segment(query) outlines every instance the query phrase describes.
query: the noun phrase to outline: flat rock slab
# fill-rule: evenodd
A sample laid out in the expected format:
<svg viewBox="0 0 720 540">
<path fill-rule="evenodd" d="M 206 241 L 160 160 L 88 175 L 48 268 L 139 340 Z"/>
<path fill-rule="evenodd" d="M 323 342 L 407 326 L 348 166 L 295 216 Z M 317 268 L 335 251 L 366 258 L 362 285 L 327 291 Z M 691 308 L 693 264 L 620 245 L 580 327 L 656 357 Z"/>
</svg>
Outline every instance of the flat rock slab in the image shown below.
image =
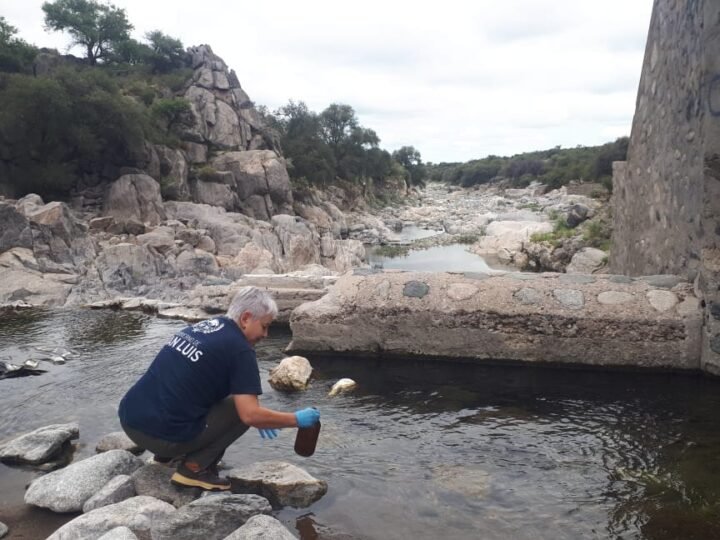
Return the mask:
<svg viewBox="0 0 720 540">
<path fill-rule="evenodd" d="M 225 538 L 224 540 L 296 540 L 295 536 L 279 521 L 271 516 L 263 515 L 258 515 L 252 517 L 241 527 Z"/>
<path fill-rule="evenodd" d="M 270 514 L 272 509 L 268 500 L 257 495 L 219 494 L 201 498 L 178 509 L 167 519 L 159 520 L 152 526 L 152 540 L 194 540 L 202 538 L 204 540 L 221 540 L 242 526 L 252 517 L 259 514 Z"/>
<path fill-rule="evenodd" d="M 72 464 L 63 469 L 49 473 L 32 481 L 25 494 L 25 502 L 32 505 L 47 508 L 53 511 L 63 513 L 81 511 L 86 501 L 99 491 L 114 477 L 118 475 L 132 473 L 144 463 L 132 454 L 123 450 L 112 450 Z"/>
<path fill-rule="evenodd" d="M 37 465 L 51 461 L 57 456 L 66 442 L 77 438 L 79 434 L 79 428 L 77 423 L 51 425 L 40 428 L 16 438 L 0 446 L 0 462 Z"/>
<path fill-rule="evenodd" d="M 320 354 L 377 356 L 389 362 L 396 357 L 438 357 L 497 362 L 560 363 L 580 365 L 688 369 L 699 369 L 702 344 L 702 312 L 690 284 L 678 284 L 668 291 L 668 286 L 679 281 L 674 275 L 648 279 L 616 279 L 612 276 L 514 273 L 494 274 L 480 280 L 459 273 L 386 272 L 365 276 L 343 274 L 323 298 L 300 306 L 293 311 L 290 323 L 293 337 L 287 352 L 308 356 Z M 422 283 L 424 295 L 408 296 L 408 284 Z"/>
<path fill-rule="evenodd" d="M 147 496 L 137 496 L 115 504 L 103 507 L 82 515 L 65 524 L 51 535 L 47 540 L 87 540 L 99 538 L 119 527 L 126 527 L 134 534 L 143 538 L 149 538 L 152 525 L 168 519 L 177 511 L 172 505 Z"/>
<path fill-rule="evenodd" d="M 260 494 L 267 498 L 275 505 L 281 507 L 290 506 L 300 508 L 309 506 L 324 496 L 327 491 L 327 483 L 312 476 L 302 469 L 289 463 L 278 461 L 268 461 L 255 463 L 245 467 L 232 469 L 226 476 L 233 482 L 233 487 Z"/>
</svg>

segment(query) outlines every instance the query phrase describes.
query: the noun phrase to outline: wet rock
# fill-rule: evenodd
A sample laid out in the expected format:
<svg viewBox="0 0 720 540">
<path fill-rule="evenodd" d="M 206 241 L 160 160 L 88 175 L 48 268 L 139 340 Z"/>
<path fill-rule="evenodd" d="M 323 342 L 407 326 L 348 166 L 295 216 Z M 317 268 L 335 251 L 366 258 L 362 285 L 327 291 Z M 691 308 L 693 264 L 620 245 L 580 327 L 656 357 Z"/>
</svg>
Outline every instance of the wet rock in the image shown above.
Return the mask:
<svg viewBox="0 0 720 540">
<path fill-rule="evenodd" d="M 229 535 L 223 540 L 295 540 L 295 536 L 279 521 L 271 516 L 263 515 L 257 515 L 252 517 L 241 527 Z"/>
<path fill-rule="evenodd" d="M 85 514 L 96 509 L 123 501 L 137 495 L 131 477 L 127 475 L 118 475 L 113 478 L 96 493 L 83 504 L 82 510 Z"/>
<path fill-rule="evenodd" d="M 206 540 L 221 540 L 242 526 L 253 516 L 260 514 L 270 514 L 272 509 L 269 503 L 265 498 L 255 495 L 220 494 L 201 498 L 178 509 L 166 519 L 158 520 L 153 525 L 151 534 L 153 540 L 195 540 L 199 538 Z"/>
<path fill-rule="evenodd" d="M 98 540 L 138 540 L 136 535 L 127 527 L 118 527 L 113 529 L 101 536 Z"/>
<path fill-rule="evenodd" d="M 128 527 L 135 535 L 140 535 L 144 538 L 149 538 L 152 525 L 168 519 L 177 511 L 171 504 L 146 496 L 136 496 L 121 502 L 93 510 L 70 521 L 53 533 L 47 540 L 67 540 L 99 538 L 104 534 L 119 527 Z"/>
<path fill-rule="evenodd" d="M 489 488 L 490 476 L 487 472 L 476 468 L 448 465 L 435 467 L 432 472 L 432 477 L 434 482 L 444 488 L 461 494 L 472 499 L 482 499 L 486 497 Z"/>
<path fill-rule="evenodd" d="M 79 427 L 77 423 L 69 423 L 46 426 L 16 438 L 0 446 L 0 461 L 8 463 L 22 463 L 34 465 L 45 463 L 53 460 L 61 450 L 64 444 L 68 441 L 77 438 L 79 434 Z"/>
<path fill-rule="evenodd" d="M 96 445 L 96 452 L 100 453 L 112 450 L 125 450 L 134 454 L 141 454 L 144 450 L 135 443 L 122 431 L 117 431 L 104 436 Z"/>
<path fill-rule="evenodd" d="M 283 359 L 280 364 L 270 371 L 269 383 L 274 389 L 284 391 L 301 391 L 307 388 L 312 372 L 312 367 L 306 358 L 299 356 L 291 356 Z"/>
<path fill-rule="evenodd" d="M 227 475 L 238 488 L 260 494 L 266 497 L 275 505 L 280 507 L 291 506 L 304 509 L 324 496 L 327 491 L 327 483 L 312 476 L 302 469 L 286 462 L 274 461 L 267 461 L 252 464 L 245 467 L 232 469 Z"/>
<path fill-rule="evenodd" d="M 566 217 L 566 223 L 568 227 L 573 228 L 577 227 L 578 225 L 587 220 L 589 216 L 590 210 L 587 206 L 580 204 L 574 204 L 569 210 Z"/>
<path fill-rule="evenodd" d="M 172 468 L 157 463 L 145 465 L 134 472 L 131 476 L 135 492 L 139 495 L 146 495 L 169 503 L 176 507 L 180 507 L 191 502 L 196 499 L 201 495 L 201 490 L 196 488 L 182 488 L 174 485 L 169 481 L 174 471 Z"/>
<path fill-rule="evenodd" d="M 65 468 L 35 479 L 28 488 L 25 494 L 25 503 L 50 509 L 56 512 L 80 512 L 85 502 L 107 484 L 109 480 L 118 475 L 131 473 L 142 465 L 142 461 L 130 453 L 123 450 L 112 450 L 72 464 Z"/>
<path fill-rule="evenodd" d="M 339 394 L 349 392 L 353 390 L 357 387 L 357 383 L 353 380 L 349 378 L 342 378 L 335 383 L 332 387 L 328 395 L 330 398 Z"/>
</svg>

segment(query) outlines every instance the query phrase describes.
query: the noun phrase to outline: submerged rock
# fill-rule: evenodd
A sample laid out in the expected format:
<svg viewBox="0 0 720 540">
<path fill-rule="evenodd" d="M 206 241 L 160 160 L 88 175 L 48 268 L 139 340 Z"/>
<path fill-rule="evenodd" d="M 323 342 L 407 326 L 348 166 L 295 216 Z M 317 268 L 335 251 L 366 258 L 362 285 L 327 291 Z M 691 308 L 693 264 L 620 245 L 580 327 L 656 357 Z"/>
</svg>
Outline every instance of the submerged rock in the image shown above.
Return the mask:
<svg viewBox="0 0 720 540">
<path fill-rule="evenodd" d="M 77 438 L 79 434 L 79 427 L 77 423 L 51 425 L 40 428 L 11 440 L 0 447 L 0 461 L 8 463 L 14 463 L 36 465 L 52 461 L 59 453 L 66 442 Z"/>
<path fill-rule="evenodd" d="M 300 508 L 307 507 L 324 496 L 327 491 L 327 483 L 312 476 L 302 469 L 289 463 L 277 461 L 267 461 L 255 463 L 241 468 L 232 469 L 226 476 L 233 481 L 233 485 L 265 496 L 275 505 L 280 507 L 289 506 Z"/>
<path fill-rule="evenodd" d="M 225 538 L 224 540 L 295 540 L 295 538 L 281 522 L 271 516 L 263 515 L 256 515 L 251 518 L 241 527 Z"/>
<path fill-rule="evenodd" d="M 353 380 L 349 378 L 342 378 L 335 383 L 332 387 L 328 395 L 330 398 L 339 394 L 351 391 L 357 387 L 357 383 Z"/>
<path fill-rule="evenodd" d="M 165 519 L 157 520 L 152 526 L 152 540 L 195 540 L 199 538 L 206 540 L 222 540 L 227 536 L 247 522 L 251 517 L 260 514 L 270 514 L 272 509 L 269 503 L 265 498 L 255 495 L 219 494 L 201 498 L 180 508 Z"/>
<path fill-rule="evenodd" d="M 136 535 L 140 535 L 144 538 L 149 538 L 151 528 L 154 524 L 167 519 L 177 510 L 171 505 L 148 496 L 137 496 L 115 504 L 96 509 L 80 516 L 67 523 L 52 534 L 47 540 L 76 540 L 100 538 L 104 534 L 119 527 L 127 527 Z"/>
<path fill-rule="evenodd" d="M 25 503 L 50 509 L 56 512 L 76 512 L 81 511 L 85 502 L 100 490 L 114 477 L 121 474 L 130 474 L 142 465 L 142 461 L 127 451 L 121 450 L 112 450 L 72 464 L 65 468 L 38 478 L 31 483 L 25 494 Z"/>
</svg>

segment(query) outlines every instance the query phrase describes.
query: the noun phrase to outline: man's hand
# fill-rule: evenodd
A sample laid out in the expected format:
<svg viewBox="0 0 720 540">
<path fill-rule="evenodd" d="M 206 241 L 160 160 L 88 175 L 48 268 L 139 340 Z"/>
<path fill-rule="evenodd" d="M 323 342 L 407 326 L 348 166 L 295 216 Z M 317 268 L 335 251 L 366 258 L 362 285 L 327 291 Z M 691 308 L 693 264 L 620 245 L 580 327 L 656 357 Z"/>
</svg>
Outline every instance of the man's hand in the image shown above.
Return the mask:
<svg viewBox="0 0 720 540">
<path fill-rule="evenodd" d="M 258 428 L 259 433 L 262 439 L 273 439 L 277 437 L 280 430 L 276 429 L 262 428 Z"/>
<path fill-rule="evenodd" d="M 320 414 L 318 410 L 314 408 L 304 408 L 306 409 L 299 410 L 295 412 L 296 423 L 299 428 L 307 428 L 312 426 L 319 422 Z"/>
</svg>

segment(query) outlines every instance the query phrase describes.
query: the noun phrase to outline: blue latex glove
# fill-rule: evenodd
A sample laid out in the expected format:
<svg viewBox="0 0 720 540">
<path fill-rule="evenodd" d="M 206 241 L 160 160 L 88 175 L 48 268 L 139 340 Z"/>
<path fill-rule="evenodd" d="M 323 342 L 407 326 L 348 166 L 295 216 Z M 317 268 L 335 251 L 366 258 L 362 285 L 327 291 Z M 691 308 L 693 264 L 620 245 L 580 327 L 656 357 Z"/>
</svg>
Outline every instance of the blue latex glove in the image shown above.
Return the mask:
<svg viewBox="0 0 720 540">
<path fill-rule="evenodd" d="M 277 437 L 279 432 L 279 430 L 277 429 L 265 428 L 258 428 L 259 433 L 262 439 L 273 439 Z"/>
<path fill-rule="evenodd" d="M 304 408 L 306 409 L 299 410 L 295 412 L 296 421 L 299 428 L 307 428 L 312 426 L 319 422 L 320 416 L 319 411 L 315 408 Z"/>
</svg>

